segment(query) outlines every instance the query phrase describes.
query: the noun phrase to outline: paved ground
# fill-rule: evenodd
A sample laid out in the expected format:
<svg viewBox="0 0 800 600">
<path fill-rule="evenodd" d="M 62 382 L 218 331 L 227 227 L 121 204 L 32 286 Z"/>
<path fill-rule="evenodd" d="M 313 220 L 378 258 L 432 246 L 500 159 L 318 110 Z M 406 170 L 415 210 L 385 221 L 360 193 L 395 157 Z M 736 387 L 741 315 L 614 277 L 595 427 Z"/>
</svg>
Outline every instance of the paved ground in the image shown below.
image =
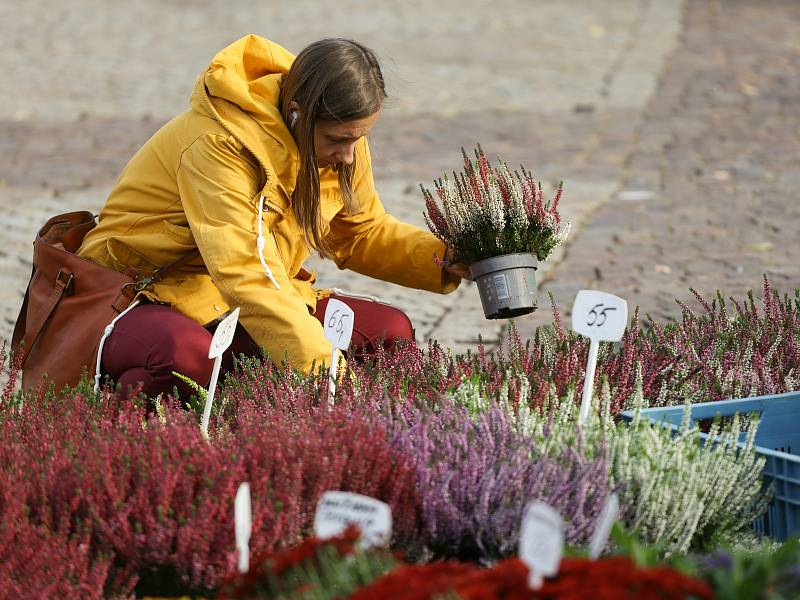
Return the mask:
<svg viewBox="0 0 800 600">
<path fill-rule="evenodd" d="M 800 217 L 792 193 L 800 180 L 797 152 L 800 130 L 797 111 L 800 13 L 793 2 L 641 0 L 554 2 L 519 0 L 498 4 L 476 0 L 371 4 L 369 10 L 354 0 L 323 13 L 321 2 L 298 2 L 279 10 L 260 4 L 150 0 L 124 5 L 82 0 L 63 5 L 42 0 L 20 4 L 0 0 L 0 65 L 8 92 L 0 97 L 0 206 L 4 217 L 0 237 L 0 337 L 8 338 L 30 267 L 30 241 L 38 225 L 52 212 L 77 208 L 98 209 L 122 166 L 143 141 L 186 103 L 194 78 L 217 49 L 248 31 L 268 36 L 295 51 L 314 39 L 334 35 L 354 37 L 373 47 L 382 58 L 392 101 L 371 139 L 378 185 L 385 203 L 399 217 L 422 224 L 418 186 L 459 165 L 459 148 L 480 141 L 487 151 L 533 169 L 546 184 L 565 179 L 564 210 L 576 226 L 567 251 L 542 266 L 542 292 L 552 291 L 565 310 L 580 287 L 597 287 L 622 295 L 660 319 L 677 313 L 671 298 L 688 298 L 688 286 L 734 293 L 758 285 L 761 272 L 771 272 L 779 286 L 797 285 L 800 268 L 789 255 Z M 450 296 L 427 295 L 341 272 L 317 261 L 321 283 L 385 297 L 410 312 L 420 339 L 434 337 L 456 348 L 470 347 L 478 334 L 495 340 L 501 324 L 483 319 L 475 287 L 467 284 Z M 526 333 L 550 317 L 545 310 L 518 322 Z"/>
<path fill-rule="evenodd" d="M 766 273 L 776 288 L 789 292 L 800 286 L 797 238 L 800 228 L 800 57 L 800 2 L 727 0 L 720 2 L 688 1 L 680 47 L 668 59 L 655 94 L 648 104 L 622 172 L 620 192 L 595 211 L 543 288 L 552 292 L 560 306 L 568 306 L 577 287 L 599 288 L 619 294 L 658 321 L 681 315 L 675 297 L 697 307 L 687 288 L 694 288 L 707 298 L 719 290 L 726 296 L 742 298 L 749 289 L 760 289 L 762 275 Z M 551 318 L 542 312 L 521 324 L 526 335 Z"/>
</svg>

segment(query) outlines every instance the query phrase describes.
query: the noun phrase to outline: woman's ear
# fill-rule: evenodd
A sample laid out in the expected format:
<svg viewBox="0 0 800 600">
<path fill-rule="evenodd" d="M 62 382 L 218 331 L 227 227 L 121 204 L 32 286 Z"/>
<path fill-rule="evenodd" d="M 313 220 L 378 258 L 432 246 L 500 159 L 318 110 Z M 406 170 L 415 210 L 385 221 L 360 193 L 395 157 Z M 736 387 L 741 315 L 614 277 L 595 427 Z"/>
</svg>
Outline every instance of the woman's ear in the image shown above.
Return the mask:
<svg viewBox="0 0 800 600">
<path fill-rule="evenodd" d="M 293 100 L 289 102 L 289 122 L 288 124 L 290 128 L 293 128 L 299 118 L 299 105 Z"/>
</svg>

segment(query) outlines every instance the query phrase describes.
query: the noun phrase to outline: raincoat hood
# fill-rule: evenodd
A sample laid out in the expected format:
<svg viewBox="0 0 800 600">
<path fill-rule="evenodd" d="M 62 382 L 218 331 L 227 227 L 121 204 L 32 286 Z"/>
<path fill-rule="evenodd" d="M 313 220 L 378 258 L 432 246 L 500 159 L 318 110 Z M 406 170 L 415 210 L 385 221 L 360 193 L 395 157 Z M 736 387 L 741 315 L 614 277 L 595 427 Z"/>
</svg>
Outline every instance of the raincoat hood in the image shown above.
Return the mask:
<svg viewBox="0 0 800 600">
<path fill-rule="evenodd" d="M 289 70 L 295 56 L 281 46 L 262 37 L 250 34 L 242 38 L 220 51 L 197 79 L 191 99 L 191 106 L 194 111 L 216 120 L 254 155 L 266 172 L 269 187 L 273 188 L 279 182 L 289 195 L 294 190 L 299 164 L 299 154 L 297 146 L 282 117 L 279 105 L 281 78 Z"/>
</svg>

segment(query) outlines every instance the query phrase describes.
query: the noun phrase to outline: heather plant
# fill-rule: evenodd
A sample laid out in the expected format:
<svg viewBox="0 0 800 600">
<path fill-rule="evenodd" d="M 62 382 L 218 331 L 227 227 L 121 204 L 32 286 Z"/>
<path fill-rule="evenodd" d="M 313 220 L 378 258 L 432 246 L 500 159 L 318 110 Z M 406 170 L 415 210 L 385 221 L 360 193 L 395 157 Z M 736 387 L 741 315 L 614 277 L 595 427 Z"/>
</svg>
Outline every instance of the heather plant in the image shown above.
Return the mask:
<svg viewBox="0 0 800 600">
<path fill-rule="evenodd" d="M 254 556 L 248 572 L 243 574 L 237 572 L 226 579 L 221 586 L 221 598 L 291 598 L 295 600 L 331 600 L 348 597 L 358 589 L 398 566 L 399 562 L 386 548 L 372 548 L 366 551 L 358 548 L 357 542 L 361 534 L 356 526 L 350 526 L 340 535 L 324 540 L 313 537 L 307 539 L 297 546 L 280 552 Z"/>
<path fill-rule="evenodd" d="M 221 391 L 212 422 L 210 442 L 202 438 L 195 417 L 163 398 L 154 416 L 143 400 L 104 393 L 95 396 L 86 386 L 58 394 L 41 388 L 31 395 L 15 391 L 13 364 L 0 400 L 0 498 L 0 574 L 10 585 L 50 586 L 48 590 L 80 589 L 85 596 L 158 590 L 165 593 L 209 592 L 234 565 L 232 506 L 237 484 L 250 480 L 254 506 L 254 551 L 272 551 L 308 535 L 316 501 L 323 490 L 340 489 L 367 494 L 391 503 L 395 524 L 394 546 L 411 551 L 487 558 L 501 556 L 513 546 L 524 496 L 538 494 L 569 517 L 577 543 L 584 539 L 603 489 L 620 489 L 626 527 L 638 530 L 646 542 L 662 541 L 670 553 L 705 547 L 736 536 L 765 505 L 760 479 L 763 465 L 751 451 L 756 422 L 713 426 L 721 441 L 702 445 L 697 427 L 687 422 L 674 433 L 639 417 L 631 427 L 614 421 L 619 410 L 660 404 L 789 391 L 799 385 L 800 292 L 780 298 L 765 279 L 763 309 L 750 294 L 747 302 L 724 303 L 719 296 L 696 314 L 686 308 L 680 322 L 641 328 L 636 314 L 621 344 L 602 344 L 598 366 L 599 392 L 589 424 L 579 431 L 575 422 L 589 343 L 565 330 L 556 311 L 553 327 L 541 328 L 524 344 L 513 331 L 500 349 L 453 354 L 435 344 L 378 355 L 363 365 L 350 360 L 350 373 L 338 387 L 335 410 L 328 411 L 326 373 L 309 376 L 263 361 L 245 361 Z M 51 555 L 60 562 L 49 580 L 35 578 L 36 569 Z M 734 447 L 738 436 L 748 439 L 745 449 Z M 594 491 L 584 499 L 581 486 Z"/>
<path fill-rule="evenodd" d="M 563 397 L 553 394 L 539 409 L 529 410 L 523 402 L 517 405 L 501 404 L 509 413 L 509 420 L 519 431 L 532 437 L 531 447 L 542 456 L 556 456 L 568 449 L 579 447 L 588 461 L 609 452 L 609 485 L 620 489 L 624 523 L 639 534 L 645 542 L 662 544 L 670 553 L 711 547 L 722 540 L 731 540 L 765 510 L 770 495 L 762 490 L 763 459 L 756 456 L 753 446 L 758 420 L 752 417 L 744 428 L 737 416 L 723 428 L 718 422 L 712 425 L 708 435 L 719 440 L 715 443 L 701 443 L 699 427 L 690 423 L 688 405 L 681 425 L 675 433 L 640 416 L 645 402 L 639 382 L 632 401 L 635 411 L 632 423 L 615 423 L 611 408 L 611 393 L 606 381 L 595 401 L 589 420 L 582 428 L 577 425 L 578 410 L 573 390 Z M 479 386 L 470 380 L 462 384 L 466 391 L 459 389 L 448 395 L 452 400 L 467 405 L 466 412 L 474 418 L 488 411 Z M 744 448 L 736 448 L 741 433 L 746 440 Z"/>
<path fill-rule="evenodd" d="M 792 298 L 787 294 L 782 297 L 772 288 L 768 279 L 764 276 L 762 310 L 758 306 L 751 291 L 744 302 L 731 299 L 729 305 L 719 293 L 710 303 L 694 292 L 704 311 L 698 315 L 683 305 L 681 322 L 665 326 L 654 325 L 649 333 L 650 347 L 675 358 L 669 373 L 654 384 L 664 386 L 653 397 L 656 404 L 675 404 L 677 398 L 684 397 L 694 402 L 782 393 L 800 389 L 800 289 L 796 289 Z"/>
<path fill-rule="evenodd" d="M 32 523 L 28 518 L 25 502 L 25 485 L 17 479 L 1 476 L 0 481 L 0 598 L 77 598 L 98 599 L 102 598 L 110 566 L 108 558 L 103 556 L 93 556 L 89 549 L 90 531 L 86 530 L 73 534 L 63 528 L 59 530 L 52 530 L 44 525 Z"/>
<path fill-rule="evenodd" d="M 723 428 L 716 420 L 708 431 L 709 441 L 702 443 L 700 427 L 690 421 L 690 405 L 686 405 L 683 421 L 676 432 L 641 417 L 643 400 L 639 392 L 634 403 L 634 415 L 630 424 L 617 423 L 617 433 L 624 432 L 610 448 L 614 454 L 612 473 L 616 480 L 626 480 L 627 496 L 633 508 L 628 517 L 628 525 L 648 541 L 665 541 L 673 552 L 684 552 L 690 549 L 708 549 L 723 541 L 730 541 L 765 511 L 771 496 L 763 490 L 762 476 L 765 460 L 754 453 L 754 441 L 759 419 L 752 417 L 743 429 L 738 415 Z M 741 449 L 736 445 L 743 433 L 746 442 Z"/>
<path fill-rule="evenodd" d="M 579 448 L 569 448 L 547 457 L 537 456 L 533 439 L 515 429 L 506 411 L 495 405 L 478 415 L 470 415 L 464 408 L 445 401 L 433 410 L 419 410 L 406 423 L 400 423 L 395 442 L 416 465 L 426 550 L 436 557 L 452 557 L 486 562 L 516 552 L 523 508 L 530 499 L 542 499 L 557 509 L 567 522 L 566 541 L 575 544 L 586 542 L 593 531 L 604 502 L 610 491 L 606 461 L 601 451 L 594 459 L 587 459 Z"/>
<path fill-rule="evenodd" d="M 373 419 L 347 410 L 329 410 L 298 401 L 286 406 L 257 405 L 237 397 L 233 422 L 216 424 L 209 443 L 202 435 L 192 414 L 166 405 L 160 419 L 146 409 L 106 393 L 101 402 L 78 395 L 27 397 L 23 410 L 0 412 L 0 480 L 9 482 L 22 507 L 0 502 L 0 524 L 24 514 L 30 531 L 54 532 L 68 540 L 84 540 L 76 545 L 87 556 L 85 569 L 77 559 L 73 564 L 89 578 L 106 559 L 109 574 L 100 580 L 107 594 L 148 593 L 210 593 L 235 564 L 233 501 L 239 483 L 250 481 L 253 507 L 253 552 L 266 552 L 299 541 L 309 534 L 316 504 L 322 492 L 335 488 L 374 496 L 391 504 L 400 540 L 415 533 L 419 511 L 414 467 L 391 444 L 384 427 Z"/>
<path fill-rule="evenodd" d="M 636 310 L 621 343 L 601 343 L 595 381 L 607 380 L 610 388 L 610 410 L 614 415 L 633 406 L 638 384 L 650 406 L 677 405 L 800 390 L 800 288 L 793 296 L 777 294 L 765 277 L 761 310 L 751 292 L 744 303 L 733 299 L 728 303 L 719 294 L 710 303 L 694 293 L 703 310 L 697 314 L 684 305 L 681 320 L 662 325 L 653 323 L 643 328 Z M 485 389 L 495 398 L 503 384 L 503 374 L 510 370 L 527 378 L 528 401 L 532 407 L 542 406 L 553 388 L 559 397 L 574 389 L 576 399 L 581 395 L 589 344 L 587 339 L 577 335 L 563 326 L 558 308 L 553 305 L 553 326 L 538 328 L 533 338 L 522 344 L 512 327 L 503 345 L 495 351 L 452 357 L 451 364 L 440 367 L 453 373 L 447 385 L 452 389 L 465 378 L 488 383 Z M 517 395 L 512 381 L 511 396 Z"/>
<path fill-rule="evenodd" d="M 570 224 L 562 228 L 558 207 L 562 193 L 561 183 L 552 201 L 544 202 L 542 187 L 524 167 L 512 174 L 506 163 L 499 159 L 499 167 L 494 168 L 479 145 L 475 151 L 476 161 L 471 161 L 463 149 L 464 169 L 459 175 L 454 171 L 452 181 L 446 175 L 435 182 L 436 192 L 442 205 L 438 206 L 431 192 L 420 185 L 427 209 L 425 220 L 431 231 L 454 250 L 456 260 L 469 264 L 482 259 L 513 253 L 528 253 L 536 255 L 539 260 L 545 260 L 552 250 L 566 239 Z"/>
</svg>

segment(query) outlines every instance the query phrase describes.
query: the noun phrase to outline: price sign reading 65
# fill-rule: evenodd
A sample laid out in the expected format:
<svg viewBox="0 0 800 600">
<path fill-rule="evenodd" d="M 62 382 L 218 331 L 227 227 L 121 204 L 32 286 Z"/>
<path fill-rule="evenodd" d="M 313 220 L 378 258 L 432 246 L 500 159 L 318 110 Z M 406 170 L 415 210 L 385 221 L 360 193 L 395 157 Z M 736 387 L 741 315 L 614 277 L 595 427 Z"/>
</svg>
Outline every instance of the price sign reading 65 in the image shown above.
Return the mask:
<svg viewBox="0 0 800 600">
<path fill-rule="evenodd" d="M 354 313 L 350 307 L 341 301 L 332 298 L 328 301 L 324 321 L 324 330 L 326 337 L 331 343 L 335 347 L 341 350 L 346 350 L 350 343 L 352 337 Z"/>
<path fill-rule="evenodd" d="M 329 406 L 333 406 L 338 372 L 338 366 L 337 351 L 342 350 L 347 350 L 351 340 L 354 322 L 354 312 L 346 303 L 330 297 L 327 305 L 323 325 L 325 336 L 332 345 L 332 351 L 329 364 L 328 399 Z"/>
<path fill-rule="evenodd" d="M 605 323 L 607 319 L 607 312 L 617 310 L 617 307 L 605 307 L 603 303 L 597 303 L 589 312 L 587 322 L 587 326 L 591 326 L 602 327 Z"/>
</svg>

